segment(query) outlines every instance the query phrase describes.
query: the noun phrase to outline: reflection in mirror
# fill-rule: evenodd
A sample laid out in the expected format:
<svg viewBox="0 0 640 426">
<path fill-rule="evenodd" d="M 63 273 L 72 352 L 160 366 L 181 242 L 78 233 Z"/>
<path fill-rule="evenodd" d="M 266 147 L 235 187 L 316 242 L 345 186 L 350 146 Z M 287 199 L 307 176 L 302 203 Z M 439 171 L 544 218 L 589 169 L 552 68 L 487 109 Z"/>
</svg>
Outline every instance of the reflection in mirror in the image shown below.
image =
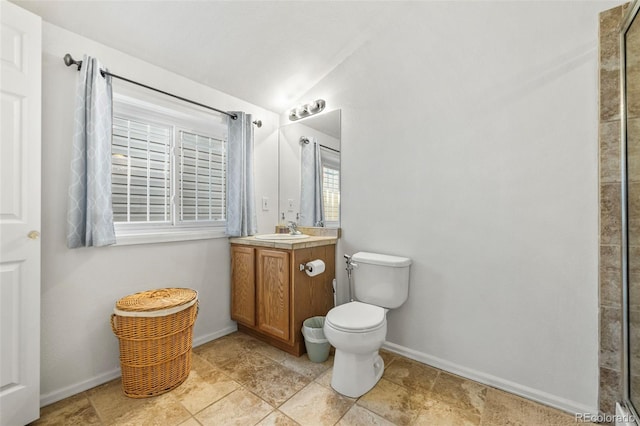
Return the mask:
<svg viewBox="0 0 640 426">
<path fill-rule="evenodd" d="M 623 31 L 623 73 L 624 125 L 626 169 L 624 182 L 626 197 L 626 224 L 626 244 L 623 250 L 626 280 L 626 346 L 626 400 L 631 409 L 637 412 L 640 407 L 640 84 L 640 19 L 636 18 L 639 4 L 635 4 Z"/>
<path fill-rule="evenodd" d="M 281 127 L 279 135 L 279 223 L 284 224 L 293 221 L 302 226 L 338 228 L 340 221 L 340 156 L 341 142 L 340 109 L 316 115 Z"/>
</svg>

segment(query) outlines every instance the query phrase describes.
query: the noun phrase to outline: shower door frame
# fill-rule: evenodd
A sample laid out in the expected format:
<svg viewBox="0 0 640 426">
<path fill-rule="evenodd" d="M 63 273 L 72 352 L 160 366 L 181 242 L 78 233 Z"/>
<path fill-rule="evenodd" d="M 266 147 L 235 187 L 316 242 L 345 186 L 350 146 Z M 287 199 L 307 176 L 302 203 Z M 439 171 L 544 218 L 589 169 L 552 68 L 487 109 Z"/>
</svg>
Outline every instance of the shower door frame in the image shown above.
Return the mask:
<svg viewBox="0 0 640 426">
<path fill-rule="evenodd" d="M 621 214 L 622 236 L 621 245 L 622 263 L 622 339 L 623 343 L 622 358 L 623 382 L 623 403 L 635 419 L 640 419 L 637 409 L 631 400 L 630 390 L 629 321 L 629 273 L 628 268 L 629 264 L 628 231 L 628 179 L 627 172 L 628 168 L 627 161 L 627 105 L 626 82 L 626 44 L 625 37 L 628 30 L 634 21 L 640 9 L 640 0 L 634 0 L 622 23 L 620 31 L 620 91 L 621 153 Z"/>
</svg>

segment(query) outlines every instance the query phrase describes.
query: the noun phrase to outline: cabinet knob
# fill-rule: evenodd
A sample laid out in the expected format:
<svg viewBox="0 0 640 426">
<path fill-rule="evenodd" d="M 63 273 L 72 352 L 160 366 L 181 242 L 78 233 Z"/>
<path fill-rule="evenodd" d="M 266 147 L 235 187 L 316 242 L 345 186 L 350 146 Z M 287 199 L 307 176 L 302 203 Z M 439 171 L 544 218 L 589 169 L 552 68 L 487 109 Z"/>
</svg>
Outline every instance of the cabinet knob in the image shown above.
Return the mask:
<svg viewBox="0 0 640 426">
<path fill-rule="evenodd" d="M 40 233 L 38 231 L 34 230 L 30 231 L 27 236 L 29 237 L 28 238 L 32 240 L 36 240 L 40 237 Z"/>
</svg>

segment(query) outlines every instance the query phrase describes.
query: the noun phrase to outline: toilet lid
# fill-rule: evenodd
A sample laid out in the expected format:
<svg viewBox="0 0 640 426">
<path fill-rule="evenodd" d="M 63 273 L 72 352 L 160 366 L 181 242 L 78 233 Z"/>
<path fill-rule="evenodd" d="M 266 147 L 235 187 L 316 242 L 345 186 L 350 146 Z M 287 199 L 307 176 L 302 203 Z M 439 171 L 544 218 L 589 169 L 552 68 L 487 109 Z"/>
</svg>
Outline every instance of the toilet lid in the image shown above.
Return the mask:
<svg viewBox="0 0 640 426">
<path fill-rule="evenodd" d="M 380 307 L 359 302 L 350 302 L 331 309 L 326 316 L 326 321 L 330 323 L 334 328 L 351 331 L 365 331 L 379 327 L 385 320 L 385 309 Z"/>
</svg>

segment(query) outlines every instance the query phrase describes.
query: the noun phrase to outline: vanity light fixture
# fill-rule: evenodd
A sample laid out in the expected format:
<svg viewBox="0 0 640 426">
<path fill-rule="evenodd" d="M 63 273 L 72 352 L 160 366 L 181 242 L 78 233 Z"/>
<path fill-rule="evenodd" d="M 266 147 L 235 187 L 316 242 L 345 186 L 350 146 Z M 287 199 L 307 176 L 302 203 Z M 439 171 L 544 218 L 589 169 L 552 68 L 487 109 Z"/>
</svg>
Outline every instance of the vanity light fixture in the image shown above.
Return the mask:
<svg viewBox="0 0 640 426">
<path fill-rule="evenodd" d="M 326 104 L 323 99 L 319 99 L 314 101 L 304 104 L 290 110 L 289 113 L 289 119 L 292 121 L 296 121 L 303 118 L 316 114 L 324 110 Z"/>
</svg>

